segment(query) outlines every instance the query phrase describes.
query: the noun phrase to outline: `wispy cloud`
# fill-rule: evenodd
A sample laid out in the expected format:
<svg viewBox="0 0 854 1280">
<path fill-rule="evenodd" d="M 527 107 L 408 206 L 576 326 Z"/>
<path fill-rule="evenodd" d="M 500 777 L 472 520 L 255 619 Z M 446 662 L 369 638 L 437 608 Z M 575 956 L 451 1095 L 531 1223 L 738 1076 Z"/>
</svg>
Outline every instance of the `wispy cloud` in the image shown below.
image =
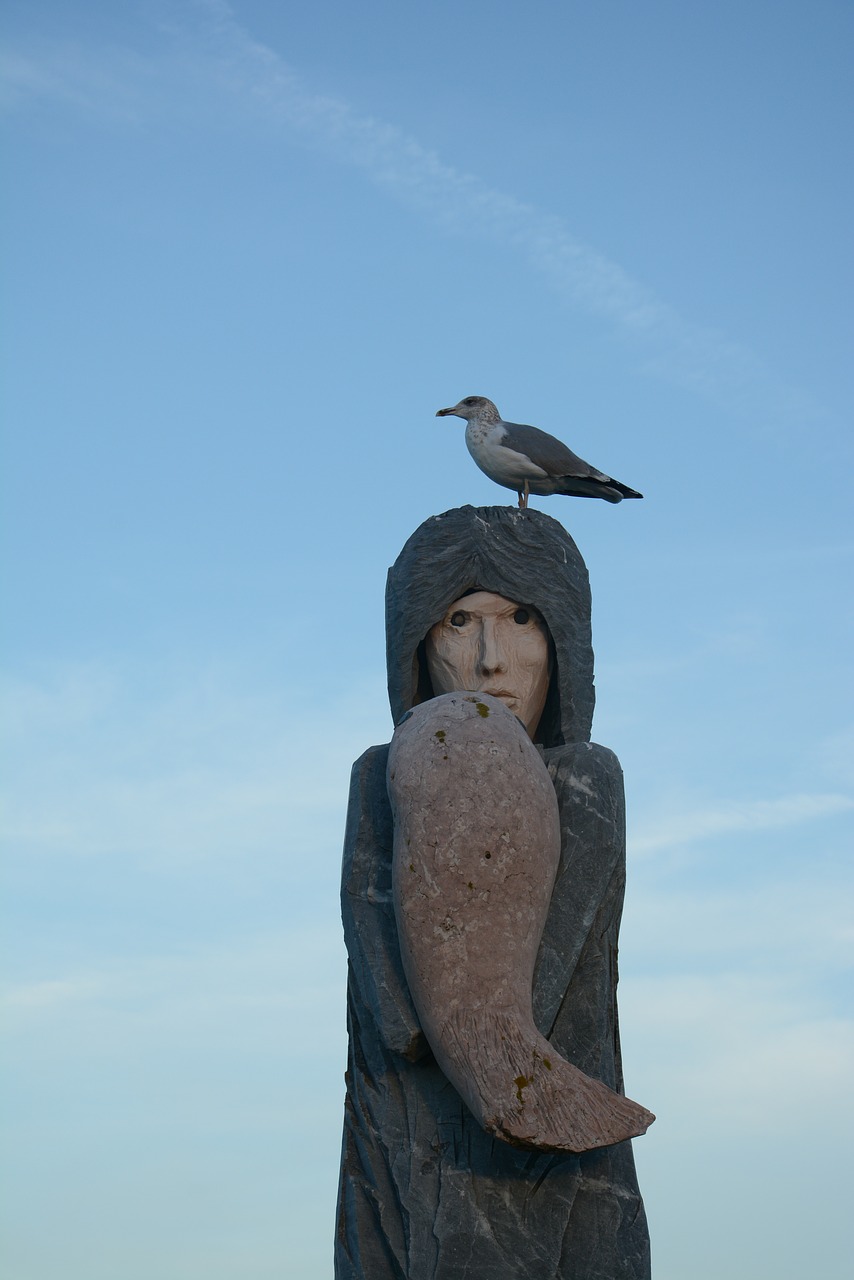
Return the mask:
<svg viewBox="0 0 854 1280">
<path fill-rule="evenodd" d="M 346 968 L 339 921 L 333 918 L 315 924 L 297 923 L 271 934 L 233 940 L 226 945 L 213 943 L 180 953 L 150 954 L 129 958 L 102 955 L 57 976 L 27 978 L 5 984 L 1 994 L 9 1032 L 29 1034 L 38 1024 L 47 1027 L 67 1018 L 79 1017 L 84 1006 L 91 1026 L 101 1026 L 105 1044 L 114 1031 L 116 1017 L 137 1027 L 142 1036 L 154 1015 L 161 1021 L 163 1034 L 182 1034 L 190 1039 L 204 1028 L 216 1032 L 215 1023 L 237 1019 L 258 1024 L 256 1032 L 281 1041 L 287 1016 L 313 1023 L 319 1003 L 342 1002 Z M 340 1019 L 330 1021 L 336 1042 L 342 1041 Z M 271 1015 L 279 1020 L 278 1026 L 270 1026 Z M 294 973 L 300 973 L 300 982 L 291 980 Z"/>
<path fill-rule="evenodd" d="M 392 124 L 360 112 L 339 97 L 310 90 L 274 49 L 253 39 L 224 0 L 195 0 L 182 24 L 173 17 L 158 56 L 145 58 L 129 50 L 94 50 L 66 47 L 31 57 L 15 51 L 5 57 L 6 96 L 15 103 L 33 95 L 53 97 L 128 120 L 142 115 L 189 109 L 210 123 L 227 100 L 233 119 L 241 116 L 284 131 L 292 138 L 362 172 L 371 182 L 449 234 L 487 240 L 522 257 L 545 284 L 568 304 L 606 322 L 636 347 L 646 371 L 739 409 L 773 401 L 773 412 L 788 416 L 816 410 L 769 372 L 748 349 L 683 317 L 630 272 L 576 236 L 562 218 L 485 183 L 477 174 L 446 164 L 436 152 Z M 197 111 L 198 95 L 207 100 L 209 114 Z"/>
<path fill-rule="evenodd" d="M 133 959 L 100 955 L 78 960 L 50 979 L 11 985 L 4 1002 L 5 1141 L 16 1153 L 16 1179 L 3 1198 L 10 1226 L 3 1255 L 43 1259 L 18 1273 L 92 1278 L 146 1280 L 179 1258 L 181 1276 L 225 1280 L 238 1276 L 273 1277 L 285 1269 L 304 1277 L 324 1275 L 335 1202 L 346 1056 L 346 962 L 338 922 L 333 918 L 318 928 L 299 927 L 171 955 L 151 954 Z M 61 1237 L 62 1259 L 37 1254 L 35 1214 Z M 187 1243 L 198 1232 L 199 1248 Z"/>
<path fill-rule="evenodd" d="M 6 1008 L 7 1019 L 35 1014 L 41 1016 L 60 1007 L 66 1007 L 88 1001 L 98 992 L 102 984 L 90 976 L 85 977 L 76 976 L 57 979 L 46 979 L 10 984 L 0 993 L 0 1004 Z"/>
<path fill-rule="evenodd" d="M 851 866 L 831 860 L 788 864 L 785 874 L 766 860 L 761 875 L 742 882 L 699 884 L 640 865 L 631 878 L 621 936 L 621 1021 L 630 1072 L 629 1091 L 656 1109 L 676 1142 L 692 1145 L 708 1134 L 742 1139 L 747 1135 L 804 1140 L 821 1131 L 837 1136 L 854 1125 L 845 1083 L 854 1068 L 854 1033 L 847 976 L 854 958 L 854 931 L 851 924 Z M 743 823 L 781 823 L 833 808 L 832 797 L 794 797 L 791 806 L 744 806 Z"/>
<path fill-rule="evenodd" d="M 342 99 L 308 93 L 275 51 L 251 38 L 224 0 L 198 0 L 219 38 L 231 87 L 262 102 L 286 124 L 344 162 L 364 170 L 376 184 L 454 233 L 489 240 L 520 253 L 552 289 L 570 303 L 610 322 L 627 336 L 645 345 L 648 368 L 658 375 L 735 404 L 754 394 L 758 382 L 771 392 L 769 375 L 750 351 L 715 332 L 690 323 L 627 270 L 575 236 L 561 218 L 484 183 L 477 175 L 445 164 L 435 152 L 392 125 L 355 111 Z M 774 385 L 775 400 L 783 389 Z"/>
<path fill-rule="evenodd" d="M 854 883 L 850 869 L 824 865 L 818 869 L 807 863 L 779 879 L 766 864 L 758 881 L 710 887 L 654 875 L 647 877 L 640 868 L 631 877 L 623 926 L 623 942 L 630 975 L 679 972 L 682 976 L 714 972 L 725 976 L 771 974 L 792 993 L 813 985 L 820 994 L 818 1003 L 824 1011 L 835 1011 L 841 995 L 833 979 L 854 967 L 854 925 L 851 920 Z"/>
<path fill-rule="evenodd" d="M 270 690 L 240 673 L 224 669 L 167 672 L 95 665 L 59 667 L 36 682 L 9 681 L 4 692 L 8 731 L 15 739 L 15 752 L 6 765 L 5 840 L 14 855 L 127 856 L 179 865 L 199 859 L 274 855 L 284 859 L 341 848 L 350 765 L 372 740 L 387 740 L 391 728 L 381 683 L 336 689 L 332 684 L 309 698 L 304 690 L 280 685 Z M 331 737 L 328 724 L 340 725 Z"/>
<path fill-rule="evenodd" d="M 632 1047 L 626 1059 L 633 1069 L 630 1092 L 661 1112 L 665 1125 L 692 1141 L 712 1129 L 739 1136 L 780 1135 L 782 1122 L 792 1138 L 820 1132 L 833 1133 L 837 1141 L 846 1132 L 854 1136 L 854 1112 L 845 1100 L 854 1063 L 854 1023 L 848 1018 L 830 1015 L 810 1005 L 804 993 L 787 991 L 788 973 L 777 979 L 769 975 L 705 974 L 634 979 L 624 983 L 621 1005 L 621 1025 Z"/>
<path fill-rule="evenodd" d="M 730 832 L 778 829 L 854 810 L 854 798 L 838 793 L 786 795 L 775 799 L 740 803 L 735 802 L 685 813 L 660 817 L 634 831 L 631 837 L 632 853 L 648 853 L 682 844 L 687 844 Z"/>
<path fill-rule="evenodd" d="M 819 761 L 829 776 L 845 785 L 854 786 L 854 725 L 849 725 L 824 739 L 818 746 L 816 752 Z"/>
</svg>

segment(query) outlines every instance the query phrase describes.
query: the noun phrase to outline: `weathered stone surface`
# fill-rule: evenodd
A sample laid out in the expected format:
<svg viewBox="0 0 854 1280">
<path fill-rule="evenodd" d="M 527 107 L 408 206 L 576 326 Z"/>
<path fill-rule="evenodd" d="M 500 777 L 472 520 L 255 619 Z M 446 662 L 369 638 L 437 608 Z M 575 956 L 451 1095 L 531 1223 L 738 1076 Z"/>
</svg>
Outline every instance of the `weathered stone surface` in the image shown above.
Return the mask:
<svg viewBox="0 0 854 1280">
<path fill-rule="evenodd" d="M 579 1155 L 524 1151 L 492 1136 L 477 1122 L 428 1050 L 403 972 L 392 898 L 392 819 L 386 788 L 387 746 L 369 750 L 353 768 L 341 899 L 350 964 L 348 1003 L 350 1051 L 335 1259 L 337 1280 L 635 1280 L 649 1280 L 649 1235 L 628 1141 Z M 613 1089 L 623 1088 L 615 999 L 618 927 L 624 888 L 622 779 L 614 754 L 590 743 L 547 749 L 543 758 L 558 795 L 563 848 L 533 982 L 537 1028 L 566 1059 Z"/>
<path fill-rule="evenodd" d="M 551 685 L 552 666 L 550 637 L 545 622 L 533 608 L 494 593 L 474 591 L 452 603 L 426 636 L 424 647 L 427 669 L 434 695 L 464 690 L 485 693 L 499 698 L 519 719 L 532 739 L 536 737 Z"/>
<path fill-rule="evenodd" d="M 485 694 L 450 693 L 414 709 L 396 731 L 389 756 L 388 787 L 394 821 L 393 890 L 402 962 L 416 1010 L 436 1061 L 484 1129 L 509 1142 L 535 1148 L 580 1152 L 642 1134 L 653 1118 L 646 1111 L 587 1076 L 565 1060 L 535 1028 L 532 1011 L 532 977 L 560 856 L 560 824 L 556 795 L 547 770 L 520 721 L 499 699 Z"/>
<path fill-rule="evenodd" d="M 433 695 L 423 660 L 423 642 L 429 630 L 452 602 L 477 587 L 535 607 L 545 620 L 553 642 L 558 679 L 554 680 L 536 739 L 547 745 L 589 740 L 594 706 L 593 663 L 590 623 L 590 591 L 587 570 L 575 544 L 559 522 L 539 511 L 499 507 L 476 508 L 467 505 L 428 519 L 412 534 L 389 573 L 386 594 L 386 626 L 389 700 L 395 725 L 406 710 Z"/>
<path fill-rule="evenodd" d="M 342 905 L 349 960 L 348 1009 L 350 1040 L 335 1265 L 339 1280 L 649 1280 L 649 1238 L 628 1141 L 577 1155 L 520 1149 L 486 1132 L 440 1067 L 427 1044 L 403 969 L 392 894 L 393 823 L 386 783 L 388 747 L 372 748 L 354 765 L 344 855 Z M 537 511 L 466 507 L 426 521 L 410 539 L 388 577 L 387 606 L 389 693 L 394 719 L 434 696 L 425 658 L 425 637 L 451 604 L 470 591 L 491 592 L 536 608 L 547 624 L 555 662 L 537 737 L 560 812 L 560 859 L 534 971 L 533 1008 L 536 1029 L 565 1060 L 610 1089 L 623 1092 L 616 1010 L 617 938 L 624 883 L 624 827 L 621 773 L 613 754 L 589 743 L 593 698 L 589 591 L 585 566 L 572 540 L 557 522 Z"/>
</svg>

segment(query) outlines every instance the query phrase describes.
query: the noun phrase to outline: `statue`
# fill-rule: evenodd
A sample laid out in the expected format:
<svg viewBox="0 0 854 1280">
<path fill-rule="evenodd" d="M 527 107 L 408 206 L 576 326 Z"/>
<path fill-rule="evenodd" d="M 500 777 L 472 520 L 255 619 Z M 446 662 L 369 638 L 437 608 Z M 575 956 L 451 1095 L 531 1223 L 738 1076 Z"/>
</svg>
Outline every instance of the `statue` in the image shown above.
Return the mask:
<svg viewBox="0 0 854 1280">
<path fill-rule="evenodd" d="M 396 730 L 391 748 L 372 748 L 354 766 L 345 846 L 342 902 L 350 966 L 348 992 L 350 1051 L 336 1246 L 337 1280 L 455 1280 L 463 1275 L 491 1280 L 647 1280 L 650 1252 L 628 1137 L 643 1132 L 654 1117 L 623 1095 L 616 1011 L 616 944 L 624 881 L 622 778 L 613 754 L 589 742 L 593 695 L 588 576 L 574 543 L 558 523 L 536 511 L 466 507 L 429 520 L 411 537 L 389 575 L 387 606 L 389 690 Z"/>
</svg>

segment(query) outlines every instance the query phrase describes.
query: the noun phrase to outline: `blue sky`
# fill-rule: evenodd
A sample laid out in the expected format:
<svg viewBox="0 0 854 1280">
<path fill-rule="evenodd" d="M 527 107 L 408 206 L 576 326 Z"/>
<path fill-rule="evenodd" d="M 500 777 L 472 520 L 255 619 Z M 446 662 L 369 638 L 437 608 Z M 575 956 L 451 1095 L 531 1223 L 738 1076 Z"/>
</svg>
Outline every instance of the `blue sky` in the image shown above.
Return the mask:
<svg viewBox="0 0 854 1280">
<path fill-rule="evenodd" d="M 5 940 L 8 1139 L 4 1275 L 11 1280 L 273 1280 L 329 1280 L 346 1045 L 337 880 L 350 763 L 391 729 L 384 687 L 384 572 L 420 520 L 461 503 L 511 502 L 468 459 L 460 422 L 433 414 L 467 394 L 489 395 L 507 418 L 536 423 L 647 496 L 624 506 L 535 498 L 575 536 L 592 572 L 598 701 L 593 735 L 622 758 L 629 806 L 629 885 L 622 938 L 621 1010 L 628 1091 L 660 1117 L 635 1148 L 651 1225 L 656 1280 L 840 1280 L 847 1275 L 848 1152 L 852 1138 L 851 835 L 854 810 L 851 569 L 852 9 L 845 3 L 556 3 L 312 4 L 201 0 L 7 0 L 3 46 L 7 189 L 4 220 L 4 570 L 13 603 L 5 625 Z"/>
</svg>

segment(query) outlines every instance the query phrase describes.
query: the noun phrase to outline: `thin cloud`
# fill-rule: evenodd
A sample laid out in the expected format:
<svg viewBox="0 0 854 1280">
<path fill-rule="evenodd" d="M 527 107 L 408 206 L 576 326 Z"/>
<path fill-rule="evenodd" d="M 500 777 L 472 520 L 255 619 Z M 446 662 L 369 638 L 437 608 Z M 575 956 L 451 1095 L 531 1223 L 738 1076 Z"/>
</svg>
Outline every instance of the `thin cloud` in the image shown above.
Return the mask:
<svg viewBox="0 0 854 1280">
<path fill-rule="evenodd" d="M 854 1024 L 848 1017 L 830 1016 L 810 1005 L 807 992 L 790 993 L 787 974 L 778 981 L 770 977 L 719 974 L 658 977 L 626 981 L 621 1003 L 621 1030 L 632 1047 L 626 1057 L 631 1066 L 630 1092 L 661 1112 L 665 1123 L 695 1137 L 707 1132 L 710 1125 L 743 1137 L 779 1134 L 782 1116 L 790 1134 L 832 1132 L 837 1140 L 852 1132 L 853 1112 L 845 1101 L 854 1064 Z M 800 1100 L 797 1111 L 792 1110 L 792 1098 Z"/>
<path fill-rule="evenodd" d="M 849 725 L 827 737 L 819 746 L 816 754 L 827 774 L 844 785 L 854 786 L 854 725 Z"/>
<path fill-rule="evenodd" d="M 90 1000 L 100 992 L 103 982 L 90 976 L 76 975 L 72 977 L 32 981 L 8 985 L 0 995 L 0 1004 L 5 1007 L 8 1018 L 13 1014 L 25 1015 L 30 1013 L 49 1014 L 57 1007 L 79 1004 Z"/>
<path fill-rule="evenodd" d="M 843 794 L 828 793 L 824 794 L 799 794 L 745 803 L 735 803 L 660 819 L 645 827 L 641 826 L 631 837 L 632 853 L 649 853 L 678 845 L 692 843 L 725 833 L 786 828 L 804 822 L 854 810 L 854 799 Z"/>
<path fill-rule="evenodd" d="M 658 875 L 648 884 L 641 872 L 631 878 L 623 929 L 630 973 L 671 967 L 677 957 L 680 970 L 754 973 L 766 969 L 780 977 L 786 972 L 794 987 L 815 976 L 842 972 L 854 962 L 854 928 L 852 924 L 852 878 L 848 870 L 825 866 L 819 873 L 806 864 L 780 883 L 770 869 L 760 884 L 714 888 L 665 884 Z M 827 986 L 824 999 L 831 1000 Z"/>
<path fill-rule="evenodd" d="M 152 1009 L 173 1026 L 185 1026 L 194 1016 L 198 1024 L 242 1011 L 242 1016 L 265 1020 L 269 1014 L 312 1014 L 319 1000 L 340 1000 L 344 979 L 342 967 L 343 941 L 337 919 L 291 925 L 285 930 L 175 954 L 153 954 L 128 958 L 112 956 L 51 978 L 27 978 L 4 985 L 1 998 L 9 1017 L 29 1019 L 32 1014 L 49 1023 L 63 1012 L 84 1004 L 107 1024 L 121 1008 L 132 1011 L 129 1016 L 150 1017 Z M 283 982 L 282 974 L 301 973 L 301 982 Z"/>
<path fill-rule="evenodd" d="M 394 126 L 356 112 L 342 99 L 308 93 L 275 51 L 252 39 L 223 0 L 199 0 L 228 56 L 230 86 L 267 104 L 282 120 L 343 162 L 364 170 L 374 182 L 405 203 L 420 209 L 449 231 L 491 241 L 520 252 L 549 286 L 566 300 L 617 326 L 625 335 L 648 343 L 648 370 L 708 395 L 738 403 L 761 382 L 769 392 L 769 375 L 748 350 L 707 329 L 691 324 L 619 265 L 573 235 L 562 219 L 489 186 L 476 176 L 443 163 L 437 154 Z M 775 386 L 775 400 L 783 389 Z"/>
<path fill-rule="evenodd" d="M 17 746 L 6 767 L 5 840 L 15 857 L 36 855 L 128 857 L 175 866 L 213 858 L 288 858 L 290 849 L 298 866 L 311 853 L 341 846 L 350 766 L 372 740 L 383 741 L 390 736 L 382 686 L 369 681 L 341 689 L 329 684 L 319 696 L 281 685 L 272 691 L 229 669 L 154 674 L 143 666 L 121 669 L 107 664 L 60 667 L 37 682 L 8 681 L 3 692 Z M 341 729 L 330 741 L 327 725 L 334 721 Z"/>
<path fill-rule="evenodd" d="M 617 263 L 577 238 L 561 218 L 486 184 L 476 175 L 445 164 L 438 154 L 393 125 L 357 111 L 341 98 L 313 92 L 274 50 L 251 37 L 224 0 L 194 0 L 183 28 L 173 15 L 161 34 L 167 43 L 152 59 L 115 47 L 99 52 L 67 46 L 31 59 L 16 50 L 5 57 L 6 99 L 17 104 L 31 95 L 53 97 L 128 120 L 186 110 L 209 125 L 228 99 L 230 123 L 248 115 L 361 172 L 375 185 L 450 234 L 486 240 L 520 255 L 553 292 L 567 303 L 610 324 L 639 350 L 644 371 L 741 410 L 757 408 L 790 418 L 816 409 L 767 371 L 750 351 L 715 331 L 693 324 Z"/>
</svg>

